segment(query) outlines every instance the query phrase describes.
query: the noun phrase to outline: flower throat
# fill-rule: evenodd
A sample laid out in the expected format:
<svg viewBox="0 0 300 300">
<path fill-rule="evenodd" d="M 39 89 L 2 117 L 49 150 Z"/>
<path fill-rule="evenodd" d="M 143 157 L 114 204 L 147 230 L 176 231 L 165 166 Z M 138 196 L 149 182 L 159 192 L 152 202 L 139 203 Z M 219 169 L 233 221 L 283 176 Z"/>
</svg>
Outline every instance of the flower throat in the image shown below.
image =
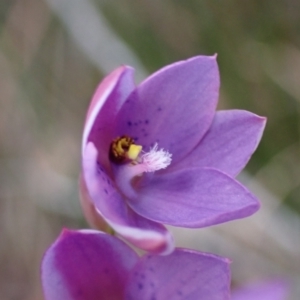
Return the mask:
<svg viewBox="0 0 300 300">
<path fill-rule="evenodd" d="M 113 140 L 110 146 L 109 153 L 109 157 L 112 162 L 116 164 L 126 164 L 131 163 L 131 165 L 139 165 L 140 173 L 147 172 L 153 172 L 162 169 L 166 168 L 171 162 L 172 158 L 172 154 L 167 151 L 163 149 L 158 149 L 158 145 L 157 143 L 151 148 L 149 152 L 142 151 L 142 146 L 134 144 L 134 139 L 128 136 L 124 135 Z"/>
</svg>

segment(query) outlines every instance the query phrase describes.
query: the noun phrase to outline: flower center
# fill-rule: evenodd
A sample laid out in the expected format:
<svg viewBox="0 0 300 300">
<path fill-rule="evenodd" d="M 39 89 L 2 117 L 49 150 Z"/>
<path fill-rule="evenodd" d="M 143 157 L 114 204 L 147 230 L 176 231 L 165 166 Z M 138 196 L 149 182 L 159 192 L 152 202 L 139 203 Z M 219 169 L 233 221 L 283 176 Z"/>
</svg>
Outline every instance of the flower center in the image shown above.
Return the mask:
<svg viewBox="0 0 300 300">
<path fill-rule="evenodd" d="M 173 155 L 163 149 L 158 149 L 158 145 L 157 143 L 151 148 L 149 152 L 144 152 L 141 145 L 136 145 L 131 137 L 127 136 L 122 136 L 114 139 L 110 146 L 109 155 L 110 160 L 116 164 L 133 163 L 130 165 L 139 165 L 139 169 L 141 173 L 146 172 L 153 172 L 157 170 L 166 168 L 171 162 Z"/>
<path fill-rule="evenodd" d="M 158 149 L 158 145 L 157 143 L 147 152 L 142 151 L 142 146 L 134 144 L 134 140 L 130 137 L 126 136 L 122 136 L 117 138 L 111 143 L 109 153 L 110 160 L 114 163 L 113 168 L 116 182 L 119 188 L 128 198 L 132 199 L 137 195 L 133 186 L 139 181 L 133 180 L 141 178 L 142 174 L 146 172 L 154 172 L 158 170 L 163 169 L 170 165 L 172 158 L 172 154 L 162 149 Z"/>
<path fill-rule="evenodd" d="M 127 136 L 124 136 L 114 139 L 110 146 L 109 155 L 110 160 L 117 164 L 120 164 L 137 159 L 137 158 L 140 153 L 142 149 L 142 146 L 134 144 L 134 140 L 131 137 Z"/>
</svg>

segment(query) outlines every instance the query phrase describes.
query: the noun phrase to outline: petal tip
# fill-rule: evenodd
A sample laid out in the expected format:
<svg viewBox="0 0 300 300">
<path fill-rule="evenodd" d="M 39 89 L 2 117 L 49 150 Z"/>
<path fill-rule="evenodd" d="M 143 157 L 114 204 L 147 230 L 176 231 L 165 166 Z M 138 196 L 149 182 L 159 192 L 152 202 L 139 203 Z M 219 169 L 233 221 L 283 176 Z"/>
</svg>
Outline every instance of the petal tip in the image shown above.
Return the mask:
<svg viewBox="0 0 300 300">
<path fill-rule="evenodd" d="M 267 121 L 267 117 L 265 116 L 261 116 L 257 115 L 257 118 L 259 122 L 261 122 L 263 128 L 263 130 L 266 125 Z"/>
<path fill-rule="evenodd" d="M 263 130 L 264 129 L 267 123 L 267 117 L 261 117 L 262 122 L 263 126 Z"/>
<path fill-rule="evenodd" d="M 198 61 L 202 63 L 205 61 L 210 62 L 208 63 L 213 63 L 216 67 L 217 65 L 217 58 L 218 54 L 216 53 L 212 55 L 199 55 L 188 59 L 185 61 Z"/>
<path fill-rule="evenodd" d="M 259 201 L 253 196 L 252 197 L 252 203 L 251 203 L 247 206 L 242 209 L 241 213 L 240 218 L 248 217 L 252 215 L 258 211 L 260 209 L 261 205 Z"/>
<path fill-rule="evenodd" d="M 64 227 L 61 232 L 59 236 L 59 238 L 64 238 L 73 232 L 69 229 Z"/>
</svg>

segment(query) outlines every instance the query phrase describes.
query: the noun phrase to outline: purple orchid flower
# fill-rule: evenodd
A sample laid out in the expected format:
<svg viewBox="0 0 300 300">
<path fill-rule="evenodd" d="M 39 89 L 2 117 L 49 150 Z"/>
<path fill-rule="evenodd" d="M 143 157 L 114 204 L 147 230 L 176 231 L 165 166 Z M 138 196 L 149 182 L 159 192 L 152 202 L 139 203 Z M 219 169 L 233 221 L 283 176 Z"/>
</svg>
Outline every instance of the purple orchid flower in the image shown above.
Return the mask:
<svg viewBox="0 0 300 300">
<path fill-rule="evenodd" d="M 46 300 L 128 300 L 159 300 L 174 299 L 196 300 L 200 299 L 219 300 L 230 300 L 230 277 L 229 260 L 210 254 L 183 249 L 177 249 L 169 256 L 147 255 L 140 257 L 122 241 L 110 235 L 98 231 L 90 230 L 72 231 L 64 230 L 57 240 L 47 251 L 43 259 L 41 270 L 41 275 L 44 294 Z"/>
<path fill-rule="evenodd" d="M 231 300 L 288 300 L 289 287 L 286 281 L 275 279 L 277 280 L 272 280 L 265 282 L 260 282 L 246 286 L 233 292 Z"/>
<path fill-rule="evenodd" d="M 95 92 L 87 114 L 83 135 L 82 148 L 82 169 L 81 184 L 82 204 L 87 218 L 98 228 L 103 225 L 102 218 L 121 236 L 139 248 L 157 253 L 170 253 L 173 249 L 173 240 L 171 235 L 162 224 L 193 228 L 199 228 L 249 216 L 258 210 L 259 204 L 255 197 L 234 178 L 245 166 L 260 141 L 265 124 L 265 119 L 249 112 L 240 110 L 215 111 L 218 102 L 219 86 L 219 74 L 216 57 L 198 56 L 185 61 L 177 62 L 158 71 L 136 87 L 133 81 L 133 69 L 126 66 L 120 67 L 104 79 Z"/>
</svg>

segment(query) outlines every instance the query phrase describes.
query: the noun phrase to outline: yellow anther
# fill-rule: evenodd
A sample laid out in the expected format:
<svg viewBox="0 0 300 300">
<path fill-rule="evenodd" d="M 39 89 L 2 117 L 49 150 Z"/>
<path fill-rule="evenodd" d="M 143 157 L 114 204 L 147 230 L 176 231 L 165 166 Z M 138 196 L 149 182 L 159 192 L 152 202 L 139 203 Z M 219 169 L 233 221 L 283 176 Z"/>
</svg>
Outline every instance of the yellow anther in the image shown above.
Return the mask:
<svg viewBox="0 0 300 300">
<path fill-rule="evenodd" d="M 127 136 L 122 136 L 113 140 L 110 146 L 109 155 L 110 160 L 118 164 L 127 163 L 125 162 L 133 161 L 137 159 L 142 149 L 142 146 L 134 144 L 134 140 L 131 137 Z"/>
<path fill-rule="evenodd" d="M 138 157 L 142 149 L 142 146 L 141 145 L 131 144 L 127 153 L 127 155 L 128 159 L 132 160 L 136 160 Z"/>
</svg>

